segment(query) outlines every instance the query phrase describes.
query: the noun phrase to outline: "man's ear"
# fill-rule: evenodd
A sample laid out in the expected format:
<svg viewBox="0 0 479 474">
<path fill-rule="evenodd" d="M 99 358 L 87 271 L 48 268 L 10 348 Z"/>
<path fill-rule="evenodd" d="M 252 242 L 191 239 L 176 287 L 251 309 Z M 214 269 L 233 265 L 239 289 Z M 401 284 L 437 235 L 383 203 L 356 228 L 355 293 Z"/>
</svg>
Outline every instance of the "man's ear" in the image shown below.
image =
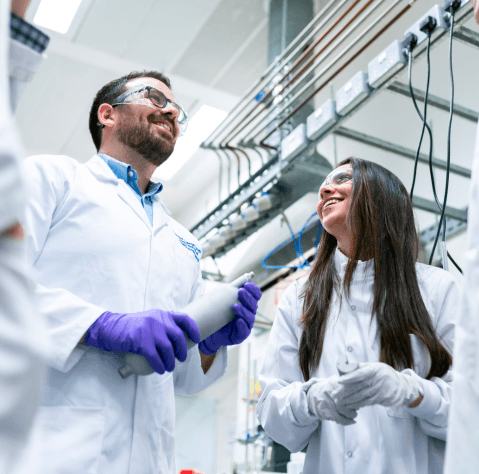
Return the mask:
<svg viewBox="0 0 479 474">
<path fill-rule="evenodd" d="M 98 110 L 98 119 L 99 123 L 104 126 L 101 128 L 108 127 L 112 127 L 115 123 L 115 118 L 113 113 L 114 109 L 113 108 L 110 104 L 104 103 L 105 104 L 101 104 Z"/>
</svg>

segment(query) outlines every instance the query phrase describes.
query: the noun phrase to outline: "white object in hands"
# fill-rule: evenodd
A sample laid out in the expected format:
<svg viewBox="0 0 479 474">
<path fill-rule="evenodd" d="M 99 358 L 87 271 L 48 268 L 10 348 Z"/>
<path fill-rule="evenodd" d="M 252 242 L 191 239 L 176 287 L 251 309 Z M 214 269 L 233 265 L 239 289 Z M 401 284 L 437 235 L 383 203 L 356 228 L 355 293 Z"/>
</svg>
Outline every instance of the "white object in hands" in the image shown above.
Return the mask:
<svg viewBox="0 0 479 474">
<path fill-rule="evenodd" d="M 227 324 L 235 318 L 235 314 L 232 310 L 232 306 L 238 302 L 238 288 L 241 288 L 246 282 L 251 281 L 254 277 L 254 272 L 244 274 L 230 283 L 222 285 L 190 303 L 181 312 L 186 314 L 195 321 L 200 332 L 201 340 L 203 340 Z M 125 378 L 133 374 L 142 375 L 148 375 L 154 372 L 147 360 L 141 355 L 128 352 L 125 356 L 125 363 L 119 370 L 120 375 Z M 186 336 L 188 350 L 196 344 Z"/>
<path fill-rule="evenodd" d="M 338 385 L 338 376 L 332 377 L 323 379 L 319 379 L 307 390 L 307 399 L 309 411 L 321 421 L 327 420 L 334 421 L 339 424 L 344 425 L 350 425 L 355 423 L 354 418 L 358 415 L 355 410 L 336 403 L 338 402 L 336 394 L 341 391 Z"/>
<path fill-rule="evenodd" d="M 345 375 L 352 372 L 358 368 L 360 363 L 356 362 L 349 362 L 346 354 L 339 356 L 337 363 L 337 368 L 340 375 Z"/>
</svg>

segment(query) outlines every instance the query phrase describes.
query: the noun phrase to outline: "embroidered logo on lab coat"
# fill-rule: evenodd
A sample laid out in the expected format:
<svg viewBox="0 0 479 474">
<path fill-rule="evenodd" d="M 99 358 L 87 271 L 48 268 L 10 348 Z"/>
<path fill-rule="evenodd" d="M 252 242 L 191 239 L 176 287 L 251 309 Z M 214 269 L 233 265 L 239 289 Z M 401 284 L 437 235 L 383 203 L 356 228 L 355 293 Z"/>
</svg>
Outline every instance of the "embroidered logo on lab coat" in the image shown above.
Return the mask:
<svg viewBox="0 0 479 474">
<path fill-rule="evenodd" d="M 188 242 L 182 238 L 182 237 L 175 233 L 179 240 L 182 245 L 193 253 L 196 260 L 199 262 L 199 256 L 201 255 L 201 251 L 197 246 L 192 243 Z"/>
</svg>

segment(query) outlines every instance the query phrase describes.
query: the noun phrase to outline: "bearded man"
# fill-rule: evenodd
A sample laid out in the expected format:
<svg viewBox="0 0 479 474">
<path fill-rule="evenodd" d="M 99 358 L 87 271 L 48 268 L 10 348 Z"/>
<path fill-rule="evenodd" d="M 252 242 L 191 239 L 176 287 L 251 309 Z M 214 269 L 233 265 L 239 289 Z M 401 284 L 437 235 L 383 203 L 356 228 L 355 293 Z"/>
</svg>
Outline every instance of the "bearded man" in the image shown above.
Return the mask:
<svg viewBox="0 0 479 474">
<path fill-rule="evenodd" d="M 38 279 L 37 291 L 40 310 L 47 317 L 53 352 L 45 396 L 35 430 L 37 448 L 43 458 L 42 472 L 54 474 L 72 474 L 92 472 L 123 474 L 174 474 L 174 393 L 192 395 L 209 386 L 225 372 L 227 354 L 225 346 L 240 343 L 250 334 L 261 293 L 254 284 L 248 283 L 237 293 L 240 303 L 233 307 L 237 318 L 201 343 L 197 324 L 180 310 L 201 295 L 200 244 L 188 231 L 171 218 L 160 198 L 162 184 L 150 182 L 153 172 L 172 154 L 176 142 L 187 123 L 187 115 L 170 88 L 169 80 L 158 71 L 133 72 L 107 84 L 96 95 L 90 113 L 89 127 L 98 153 L 84 165 L 66 156 L 36 156 L 25 160 L 25 172 L 30 194 L 26 215 L 28 257 Z M 141 354 L 156 372 L 146 376 L 134 374 L 125 378 L 120 375 L 125 353 Z M 199 345 L 187 351 L 187 336 Z"/>
</svg>

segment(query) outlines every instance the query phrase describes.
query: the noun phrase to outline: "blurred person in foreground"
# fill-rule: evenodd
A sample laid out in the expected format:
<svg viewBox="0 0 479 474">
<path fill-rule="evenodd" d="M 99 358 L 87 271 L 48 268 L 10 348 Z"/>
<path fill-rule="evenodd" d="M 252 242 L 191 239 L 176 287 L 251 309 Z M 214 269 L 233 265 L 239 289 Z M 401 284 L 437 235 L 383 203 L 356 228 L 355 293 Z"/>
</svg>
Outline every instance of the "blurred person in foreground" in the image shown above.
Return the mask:
<svg viewBox="0 0 479 474">
<path fill-rule="evenodd" d="M 27 268 L 23 227 L 26 190 L 21 175 L 20 163 L 22 151 L 18 134 L 14 123 L 13 114 L 24 87 L 34 74 L 42 60 L 42 54 L 50 39 L 23 19 L 30 0 L 0 0 L 0 474 L 11 474 L 18 471 L 27 455 L 26 447 L 35 412 L 39 404 L 44 378 L 47 353 L 46 332 L 40 316 L 35 307 L 32 282 Z M 33 467 L 27 472 L 35 472 Z"/>
<path fill-rule="evenodd" d="M 454 383 L 455 389 L 451 404 L 445 470 L 445 474 L 476 474 L 479 470 L 479 313 L 479 158 L 479 127 L 478 127 L 475 150 L 472 167 L 472 174 L 469 195 L 467 234 L 468 241 L 464 259 L 465 264 L 464 273 L 464 284 L 461 303 L 456 329 L 456 338 L 454 356 Z M 476 22 L 479 24 L 479 0 L 472 0 Z"/>
<path fill-rule="evenodd" d="M 369 474 L 404 473 L 427 474 L 442 472 L 451 392 L 451 370 L 454 323 L 458 308 L 458 289 L 452 275 L 444 270 L 417 262 L 419 241 L 415 226 L 412 203 L 404 186 L 394 174 L 377 164 L 356 157 L 341 162 L 320 186 L 317 209 L 323 228 L 317 255 L 310 274 L 294 282 L 285 292 L 280 300 L 259 379 L 263 391 L 257 407 L 257 416 L 266 433 L 294 453 L 308 447 L 303 474 Z M 358 369 L 344 375 L 338 375 L 337 361 L 345 355 L 351 364 L 358 363 Z"/>
</svg>

